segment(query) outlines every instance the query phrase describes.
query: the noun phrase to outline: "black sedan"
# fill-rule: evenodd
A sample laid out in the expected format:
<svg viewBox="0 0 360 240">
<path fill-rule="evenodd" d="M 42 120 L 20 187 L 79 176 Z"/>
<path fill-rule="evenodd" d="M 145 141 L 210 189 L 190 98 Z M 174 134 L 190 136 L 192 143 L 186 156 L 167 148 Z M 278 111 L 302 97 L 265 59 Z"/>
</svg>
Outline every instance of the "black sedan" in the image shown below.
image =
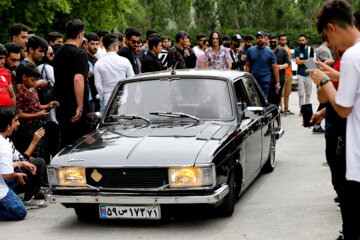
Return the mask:
<svg viewBox="0 0 360 240">
<path fill-rule="evenodd" d="M 95 130 L 78 140 L 74 145 L 64 148 L 52 161 L 48 168 L 48 177 L 52 192 L 49 198 L 52 203 L 60 203 L 67 207 L 72 207 L 80 218 L 95 214 L 102 219 L 115 218 L 160 219 L 162 215 L 161 206 L 174 204 L 204 204 L 213 206 L 220 215 L 231 216 L 234 210 L 235 201 L 261 172 L 271 172 L 275 165 L 275 147 L 277 139 L 283 134 L 280 124 L 279 109 L 266 101 L 261 90 L 251 74 L 236 71 L 204 70 L 178 70 L 171 72 L 163 72 L 140 75 L 120 82 L 114 90 L 104 114 L 97 123 L 96 114 L 90 115 L 97 125 Z"/>
</svg>

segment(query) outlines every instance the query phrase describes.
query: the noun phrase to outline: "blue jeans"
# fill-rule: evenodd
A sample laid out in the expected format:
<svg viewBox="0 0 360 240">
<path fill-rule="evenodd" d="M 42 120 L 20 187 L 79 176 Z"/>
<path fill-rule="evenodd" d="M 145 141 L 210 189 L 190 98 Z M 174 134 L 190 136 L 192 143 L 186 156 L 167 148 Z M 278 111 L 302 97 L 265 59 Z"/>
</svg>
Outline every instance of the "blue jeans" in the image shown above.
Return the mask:
<svg viewBox="0 0 360 240">
<path fill-rule="evenodd" d="M 15 194 L 11 188 L 9 188 L 9 190 L 7 194 L 4 198 L 0 199 L 0 217 L 9 220 L 20 220 L 24 218 L 27 214 L 27 212 L 26 208 L 20 198 Z"/>
<path fill-rule="evenodd" d="M 269 97 L 268 96 L 269 91 L 270 87 L 270 82 L 260 81 L 258 81 L 258 83 L 260 86 L 264 94 L 265 98 Z"/>
</svg>

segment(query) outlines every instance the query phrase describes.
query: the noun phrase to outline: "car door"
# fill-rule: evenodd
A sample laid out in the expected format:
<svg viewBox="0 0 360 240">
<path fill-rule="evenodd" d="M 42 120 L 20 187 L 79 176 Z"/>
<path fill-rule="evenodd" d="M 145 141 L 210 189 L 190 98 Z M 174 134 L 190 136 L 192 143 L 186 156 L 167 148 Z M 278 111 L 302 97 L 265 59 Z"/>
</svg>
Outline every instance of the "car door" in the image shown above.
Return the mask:
<svg viewBox="0 0 360 240">
<path fill-rule="evenodd" d="M 262 128 L 261 115 L 258 111 L 254 110 L 258 107 L 261 107 L 261 104 L 257 95 L 254 85 L 250 76 L 245 76 L 238 81 L 234 83 L 237 98 L 243 100 L 242 106 L 244 107 L 243 111 L 245 111 L 245 117 L 246 117 L 243 121 L 246 125 L 241 124 L 242 130 L 241 130 L 244 137 L 245 159 L 245 166 L 243 166 L 245 169 L 244 174 L 245 182 L 249 181 L 256 173 L 259 169 L 261 164 L 262 148 L 262 139 L 261 126 Z"/>
</svg>

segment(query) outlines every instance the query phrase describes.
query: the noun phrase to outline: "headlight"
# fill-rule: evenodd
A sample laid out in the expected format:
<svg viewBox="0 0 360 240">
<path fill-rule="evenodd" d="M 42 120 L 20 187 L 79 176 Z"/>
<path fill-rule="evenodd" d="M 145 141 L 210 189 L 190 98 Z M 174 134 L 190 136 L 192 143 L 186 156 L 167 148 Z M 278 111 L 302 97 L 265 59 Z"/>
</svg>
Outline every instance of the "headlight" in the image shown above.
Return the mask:
<svg viewBox="0 0 360 240">
<path fill-rule="evenodd" d="M 85 185 L 86 183 L 86 177 L 85 168 L 81 167 L 66 167 L 62 168 L 49 168 L 48 170 L 48 174 L 49 184 L 53 186 L 54 185 L 63 185 L 74 186 L 80 185 L 78 186 Z"/>
<path fill-rule="evenodd" d="M 194 187 L 207 186 L 211 186 L 215 185 L 215 172 L 214 167 L 178 167 L 180 168 L 174 167 L 176 168 L 169 168 L 169 186 L 172 187 Z"/>
</svg>

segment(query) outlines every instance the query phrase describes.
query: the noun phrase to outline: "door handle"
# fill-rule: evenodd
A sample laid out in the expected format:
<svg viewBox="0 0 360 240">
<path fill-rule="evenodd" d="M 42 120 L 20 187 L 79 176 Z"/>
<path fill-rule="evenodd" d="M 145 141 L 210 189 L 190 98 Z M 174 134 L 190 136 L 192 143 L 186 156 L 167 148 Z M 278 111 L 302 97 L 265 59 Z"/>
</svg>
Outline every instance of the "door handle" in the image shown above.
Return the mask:
<svg viewBox="0 0 360 240">
<path fill-rule="evenodd" d="M 265 114 L 265 117 L 269 119 L 273 117 L 273 114 L 271 113 L 267 113 L 269 114 Z"/>
</svg>

